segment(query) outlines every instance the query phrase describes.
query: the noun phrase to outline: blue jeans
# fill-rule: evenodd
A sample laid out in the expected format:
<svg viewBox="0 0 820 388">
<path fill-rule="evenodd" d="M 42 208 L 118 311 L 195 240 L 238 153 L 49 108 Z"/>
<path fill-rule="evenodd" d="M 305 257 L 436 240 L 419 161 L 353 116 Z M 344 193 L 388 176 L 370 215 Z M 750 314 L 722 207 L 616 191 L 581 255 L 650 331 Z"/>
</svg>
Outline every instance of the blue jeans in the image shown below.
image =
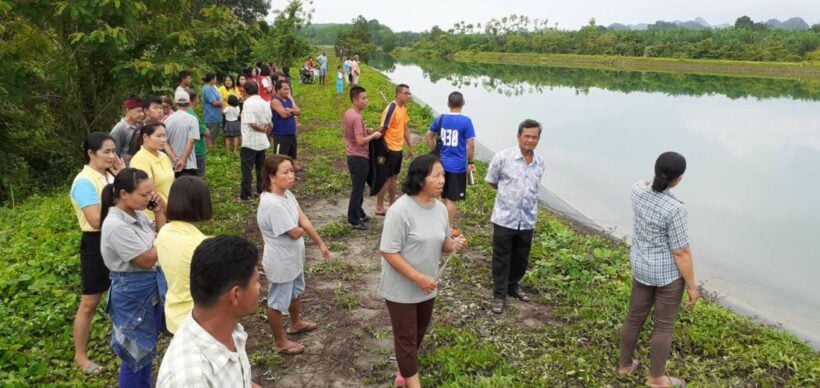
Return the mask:
<svg viewBox="0 0 820 388">
<path fill-rule="evenodd" d="M 134 371 L 124 363 L 122 363 L 119 378 L 119 388 L 150 388 L 151 386 L 152 365 L 148 364 L 138 371 Z"/>
</svg>

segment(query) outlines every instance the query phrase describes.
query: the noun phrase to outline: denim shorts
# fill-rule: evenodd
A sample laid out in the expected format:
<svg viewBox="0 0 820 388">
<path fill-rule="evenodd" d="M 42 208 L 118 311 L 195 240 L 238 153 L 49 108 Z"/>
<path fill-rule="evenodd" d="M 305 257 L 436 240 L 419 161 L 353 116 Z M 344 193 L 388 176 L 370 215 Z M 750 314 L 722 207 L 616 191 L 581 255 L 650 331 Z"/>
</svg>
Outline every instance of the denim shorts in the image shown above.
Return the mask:
<svg viewBox="0 0 820 388">
<path fill-rule="evenodd" d="M 287 311 L 290 305 L 291 301 L 299 297 L 304 292 L 305 288 L 304 272 L 302 272 L 293 281 L 282 283 L 269 283 L 269 287 L 267 301 L 268 308 L 282 312 Z"/>
</svg>

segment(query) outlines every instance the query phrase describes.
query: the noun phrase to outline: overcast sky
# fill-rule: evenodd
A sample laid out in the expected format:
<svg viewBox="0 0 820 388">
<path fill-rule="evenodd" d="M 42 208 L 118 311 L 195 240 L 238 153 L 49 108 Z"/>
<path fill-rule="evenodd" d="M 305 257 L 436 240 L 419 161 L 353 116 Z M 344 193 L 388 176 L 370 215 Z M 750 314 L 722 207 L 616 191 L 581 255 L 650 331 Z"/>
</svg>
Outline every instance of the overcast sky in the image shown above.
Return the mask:
<svg viewBox="0 0 820 388">
<path fill-rule="evenodd" d="M 346 23 L 360 14 L 369 19 L 375 19 L 397 31 L 426 31 L 436 24 L 445 29 L 460 21 L 475 23 L 514 14 L 523 14 L 533 18 L 548 18 L 552 27 L 556 21 L 561 29 L 576 29 L 586 24 L 593 16 L 599 25 L 608 25 L 615 22 L 626 24 L 651 23 L 657 20 L 690 20 L 701 16 L 711 24 L 733 23 L 738 16 L 746 15 L 757 21 L 765 21 L 773 17 L 782 21 L 795 16 L 803 18 L 809 25 L 820 22 L 820 0 L 560 0 L 403 0 L 314 0 L 313 23 Z M 272 8 L 283 8 L 287 0 L 272 0 Z"/>
</svg>

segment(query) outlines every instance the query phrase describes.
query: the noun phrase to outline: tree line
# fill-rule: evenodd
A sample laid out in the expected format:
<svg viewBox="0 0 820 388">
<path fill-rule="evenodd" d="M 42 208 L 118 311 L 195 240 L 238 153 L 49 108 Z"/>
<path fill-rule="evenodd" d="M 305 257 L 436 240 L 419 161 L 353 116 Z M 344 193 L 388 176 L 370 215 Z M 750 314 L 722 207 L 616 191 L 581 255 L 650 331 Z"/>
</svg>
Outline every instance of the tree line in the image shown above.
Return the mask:
<svg viewBox="0 0 820 388">
<path fill-rule="evenodd" d="M 270 0 L 180 0 L 171 2 L 156 0 L 61 1 L 33 0 L 0 0 L 0 203 L 66 182 L 79 165 L 81 159 L 80 144 L 87 133 L 94 131 L 108 132 L 123 114 L 122 101 L 127 95 L 170 94 L 176 84 L 175 74 L 184 69 L 189 70 L 198 78 L 207 72 L 234 73 L 259 59 L 283 65 L 299 64 L 311 49 L 300 31 L 309 21 L 312 10 L 306 9 L 300 0 L 291 0 L 270 26 L 263 21 L 271 6 Z"/>
<path fill-rule="evenodd" d="M 820 23 L 807 30 L 793 31 L 769 28 L 764 23 L 756 23 L 746 16 L 740 17 L 732 28 L 691 30 L 670 23 L 664 28 L 655 28 L 643 31 L 616 31 L 597 25 L 594 19 L 578 31 L 559 30 L 557 24 L 550 26 L 548 19 L 531 19 L 526 16 L 512 15 L 480 24 L 456 23 L 452 28 L 445 30 L 437 26 L 422 35 L 417 43 L 412 46 L 413 51 L 431 57 L 447 57 L 458 51 L 495 52 L 598 55 L 675 58 L 795 62 L 809 60 L 820 60 Z"/>
</svg>

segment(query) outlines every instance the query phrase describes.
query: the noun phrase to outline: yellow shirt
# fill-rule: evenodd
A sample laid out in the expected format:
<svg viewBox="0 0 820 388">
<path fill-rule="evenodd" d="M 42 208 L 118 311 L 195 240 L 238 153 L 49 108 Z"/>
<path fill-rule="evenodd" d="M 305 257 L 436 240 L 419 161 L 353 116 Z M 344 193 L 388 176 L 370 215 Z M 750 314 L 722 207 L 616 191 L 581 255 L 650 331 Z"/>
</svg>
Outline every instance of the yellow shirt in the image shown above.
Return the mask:
<svg viewBox="0 0 820 388">
<path fill-rule="evenodd" d="M 191 312 L 194 305 L 190 290 L 190 267 L 194 251 L 207 236 L 203 234 L 192 224 L 181 221 L 173 221 L 168 223 L 160 230 L 155 241 L 159 262 L 168 284 L 168 290 L 166 294 L 164 309 L 167 329 L 174 334 L 177 329 Z"/>
<path fill-rule="evenodd" d="M 171 186 L 174 180 L 174 172 L 173 165 L 169 157 L 164 153 L 159 151 L 157 156 L 142 147 L 132 158 L 128 167 L 139 169 L 147 173 L 149 178 L 153 180 L 156 192 L 160 195 L 167 205 Z M 144 212 L 150 219 L 154 220 L 154 213 L 146 209 Z"/>
<path fill-rule="evenodd" d="M 238 98 L 237 99 L 241 101 L 241 95 L 240 90 L 236 87 L 235 87 L 230 90 L 229 90 L 223 85 L 218 88 L 218 90 L 221 96 L 221 101 L 222 101 L 227 105 L 228 98 L 230 95 L 234 95 Z"/>
<path fill-rule="evenodd" d="M 386 107 L 382 114 L 381 118 L 382 128 L 387 127 L 387 129 L 384 133 L 384 138 L 388 149 L 392 151 L 402 151 L 404 144 L 405 129 L 409 122 L 409 118 L 406 106 L 399 106 L 394 101 Z"/>
<path fill-rule="evenodd" d="M 85 165 L 82 170 L 75 178 L 72 184 L 70 199 L 80 227 L 83 232 L 98 232 L 99 229 L 92 227 L 86 218 L 82 210 L 82 207 L 94 205 L 101 205 L 100 199 L 103 188 L 109 183 L 113 183 L 113 177 L 108 174 L 104 175 L 93 169 L 92 167 Z M 75 197 L 75 190 L 80 180 L 84 180 L 90 182 L 93 186 L 96 192 L 96 201 L 92 203 L 80 205 Z"/>
</svg>

